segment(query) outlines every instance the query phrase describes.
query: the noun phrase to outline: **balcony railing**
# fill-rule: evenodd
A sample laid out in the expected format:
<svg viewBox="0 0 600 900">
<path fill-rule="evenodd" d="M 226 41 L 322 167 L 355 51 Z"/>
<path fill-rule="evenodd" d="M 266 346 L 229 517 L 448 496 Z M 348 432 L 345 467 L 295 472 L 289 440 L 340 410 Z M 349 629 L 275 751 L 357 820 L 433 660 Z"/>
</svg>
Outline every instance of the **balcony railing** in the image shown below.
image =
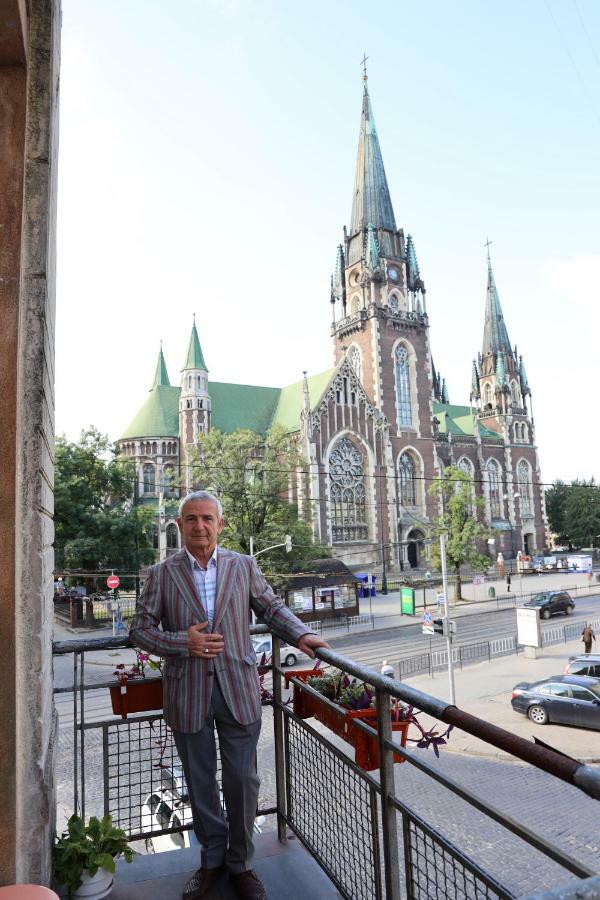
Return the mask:
<svg viewBox="0 0 600 900">
<path fill-rule="evenodd" d="M 501 859 L 493 853 L 497 842 L 508 840 L 510 857 L 531 873 L 531 890 L 544 886 L 543 872 L 548 887 L 590 877 L 594 874 L 587 866 L 478 795 L 473 789 L 452 779 L 425 751 L 405 749 L 393 742 L 389 701 L 395 697 L 446 724 L 456 727 L 571 785 L 600 800 L 600 772 L 543 746 L 539 746 L 327 649 L 317 653 L 323 660 L 376 687 L 379 732 L 362 723 L 355 725 L 376 739 L 382 765 L 378 775 L 361 770 L 334 736 L 297 716 L 284 697 L 283 672 L 278 665 L 272 666 L 272 698 L 265 701 L 273 716 L 265 716 L 264 731 L 272 737 L 274 796 L 257 813 L 275 818 L 280 841 L 290 829 L 334 883 L 341 895 L 352 900 L 447 897 L 470 898 L 511 898 L 523 895 L 520 886 L 511 883 Z M 73 775 L 72 797 L 62 797 L 63 811 L 71 808 L 83 816 L 109 813 L 133 840 L 190 829 L 191 813 L 183 796 L 177 816 L 163 827 L 148 813 L 147 798 L 163 791 L 166 771 L 172 773 L 178 762 L 171 735 L 160 713 L 133 715 L 124 720 L 107 712 L 102 699 L 115 680 L 93 674 L 86 678 L 86 657 L 94 661 L 96 651 L 117 651 L 132 646 L 127 639 L 103 639 L 95 641 L 78 640 L 54 643 L 55 658 L 73 655 L 72 678 L 54 689 L 63 720 L 72 715 L 72 748 L 62 729 L 64 754 L 58 766 Z M 423 785 L 434 785 L 444 815 L 427 815 L 410 805 L 403 789 L 406 765 L 394 767 L 394 757 L 398 755 L 423 778 Z M 470 809 L 471 832 L 463 847 L 456 838 L 453 817 L 458 807 Z M 294 690 L 306 692 L 339 714 L 339 709 L 297 678 L 292 678 Z M 279 639 L 273 638 L 273 659 L 279 659 Z M 265 633 L 265 626 L 254 626 L 253 633 Z"/>
</svg>

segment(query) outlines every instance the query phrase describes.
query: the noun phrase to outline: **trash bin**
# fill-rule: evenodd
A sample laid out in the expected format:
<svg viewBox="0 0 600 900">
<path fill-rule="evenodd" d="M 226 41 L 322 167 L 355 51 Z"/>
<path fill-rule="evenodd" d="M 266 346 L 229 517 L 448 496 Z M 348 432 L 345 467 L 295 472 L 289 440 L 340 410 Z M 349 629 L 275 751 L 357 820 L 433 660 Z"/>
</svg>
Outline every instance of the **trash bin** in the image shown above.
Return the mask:
<svg viewBox="0 0 600 900">
<path fill-rule="evenodd" d="M 491 585 L 488 589 L 488 597 L 493 598 L 497 597 L 496 596 L 496 592 L 494 587 L 492 586 Z"/>
</svg>

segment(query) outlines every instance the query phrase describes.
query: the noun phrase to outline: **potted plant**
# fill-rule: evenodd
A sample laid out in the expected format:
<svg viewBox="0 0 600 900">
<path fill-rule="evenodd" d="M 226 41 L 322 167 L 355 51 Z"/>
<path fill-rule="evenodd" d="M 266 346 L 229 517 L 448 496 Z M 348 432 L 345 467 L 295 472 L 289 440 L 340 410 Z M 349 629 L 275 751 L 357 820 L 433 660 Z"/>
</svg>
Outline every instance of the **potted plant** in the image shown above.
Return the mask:
<svg viewBox="0 0 600 900">
<path fill-rule="evenodd" d="M 162 677 L 152 678 L 146 678 L 146 668 L 156 671 L 162 676 L 162 661 L 151 657 L 144 652 L 136 648 L 136 663 L 128 669 L 122 664 L 117 665 L 114 674 L 118 683 L 109 688 L 111 697 L 112 709 L 115 714 L 119 714 L 125 720 L 130 713 L 163 709 L 163 700 Z"/>
<path fill-rule="evenodd" d="M 72 815 L 67 824 L 67 830 L 57 839 L 53 849 L 53 871 L 58 882 L 68 888 L 68 897 L 96 900 L 107 897 L 112 889 L 115 869 L 115 859 L 122 855 L 128 864 L 133 860 L 133 850 L 129 847 L 125 831 L 113 826 L 111 816 L 107 815 L 100 820 L 96 817 L 91 817 L 87 826 L 78 815 Z"/>
<path fill-rule="evenodd" d="M 358 719 L 377 729 L 377 716 L 375 688 L 336 669 L 332 673 L 305 671 L 285 674 L 287 687 L 291 678 L 299 678 L 340 708 L 339 713 L 328 704 L 322 702 L 313 695 L 294 686 L 293 710 L 301 718 L 315 717 L 355 748 L 355 762 L 366 771 L 379 768 L 380 763 L 378 742 L 375 736 L 369 734 L 355 724 Z M 411 740 L 420 748 L 431 747 L 438 756 L 439 747 L 445 743 L 452 729 L 451 725 L 441 734 L 436 729 L 426 730 L 417 719 L 420 712 L 392 697 L 391 706 L 391 730 L 400 733 L 401 746 L 406 746 L 407 740 Z M 411 725 L 415 726 L 419 736 L 408 738 L 408 730 Z M 394 762 L 403 762 L 404 758 L 395 753 Z"/>
</svg>

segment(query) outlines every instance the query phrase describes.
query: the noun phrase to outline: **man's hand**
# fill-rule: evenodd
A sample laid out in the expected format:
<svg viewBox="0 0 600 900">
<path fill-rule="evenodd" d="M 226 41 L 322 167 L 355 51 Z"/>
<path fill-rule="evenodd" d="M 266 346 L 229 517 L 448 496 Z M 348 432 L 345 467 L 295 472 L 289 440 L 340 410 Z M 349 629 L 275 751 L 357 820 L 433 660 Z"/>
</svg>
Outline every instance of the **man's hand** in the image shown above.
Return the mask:
<svg viewBox="0 0 600 900">
<path fill-rule="evenodd" d="M 317 635 L 313 634 L 305 634 L 298 640 L 298 649 L 307 654 L 311 658 L 315 658 L 314 650 L 318 648 L 330 648 L 330 646 L 327 642 Z"/>
<path fill-rule="evenodd" d="M 206 659 L 214 659 L 224 648 L 224 643 L 223 636 L 219 634 L 206 632 L 209 623 L 204 623 L 192 625 L 188 629 L 188 648 L 190 656 L 199 657 Z"/>
</svg>

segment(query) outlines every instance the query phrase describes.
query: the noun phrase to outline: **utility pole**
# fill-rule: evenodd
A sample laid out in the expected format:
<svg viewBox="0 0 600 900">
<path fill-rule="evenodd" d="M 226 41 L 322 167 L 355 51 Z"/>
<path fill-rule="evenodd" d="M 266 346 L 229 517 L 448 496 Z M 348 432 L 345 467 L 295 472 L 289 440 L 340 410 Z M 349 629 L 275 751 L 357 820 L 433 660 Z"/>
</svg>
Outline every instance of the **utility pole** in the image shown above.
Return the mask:
<svg viewBox="0 0 600 900">
<path fill-rule="evenodd" d="M 446 635 L 446 641 L 448 665 L 448 671 L 450 695 L 450 704 L 455 706 L 455 690 L 452 651 L 452 642 L 450 630 L 449 608 L 448 587 L 445 539 L 445 533 L 440 533 L 440 553 L 442 572 L 443 589 L 445 601 L 444 623 L 444 627 Z"/>
<path fill-rule="evenodd" d="M 134 528 L 135 564 L 135 584 L 136 604 L 140 598 L 139 557 L 139 545 L 137 508 L 139 503 L 139 486 L 138 475 L 136 471 L 135 475 L 134 486 L 134 499 L 133 503 L 134 511 Z"/>
</svg>

